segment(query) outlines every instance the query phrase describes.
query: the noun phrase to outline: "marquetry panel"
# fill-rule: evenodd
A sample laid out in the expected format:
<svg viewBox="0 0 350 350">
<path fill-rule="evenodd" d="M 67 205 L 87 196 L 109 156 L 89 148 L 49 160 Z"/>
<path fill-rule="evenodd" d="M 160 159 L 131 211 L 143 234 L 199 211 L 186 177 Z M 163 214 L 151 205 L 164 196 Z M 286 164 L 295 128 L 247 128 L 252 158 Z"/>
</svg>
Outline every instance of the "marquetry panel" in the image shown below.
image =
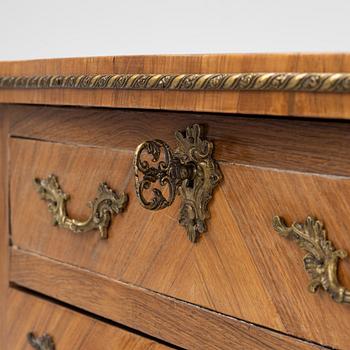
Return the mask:
<svg viewBox="0 0 350 350">
<path fill-rule="evenodd" d="M 324 221 L 336 246 L 350 251 L 350 244 L 347 235 L 350 189 L 350 180 L 342 177 L 306 174 L 221 163 L 224 181 L 216 192 L 210 207 L 212 217 L 209 222 L 208 231 L 196 245 L 189 242 L 183 229 L 177 222 L 179 200 L 168 209 L 151 213 L 140 206 L 135 197 L 132 169 L 132 152 L 14 139 L 11 143 L 11 210 L 13 243 L 21 249 L 30 250 L 107 276 L 112 279 L 123 281 L 204 306 L 208 308 L 300 337 L 336 347 L 345 348 L 350 341 L 347 329 L 350 318 L 348 306 L 335 304 L 326 293 L 321 291 L 314 295 L 307 291 L 308 277 L 303 269 L 302 260 L 303 253 L 294 245 L 278 236 L 272 228 L 272 217 L 277 214 L 283 216 L 288 220 L 302 220 L 308 215 L 315 215 Z M 88 213 L 85 203 L 95 195 L 96 184 L 105 179 L 112 188 L 129 193 L 130 203 L 126 211 L 112 222 L 109 240 L 101 240 L 95 233 L 76 234 L 52 227 L 46 205 L 36 193 L 32 183 L 34 177 L 46 177 L 50 172 L 58 175 L 65 192 L 73 194 L 69 209 L 74 216 L 83 216 Z M 340 276 L 345 285 L 350 285 L 350 266 L 345 260 L 341 265 Z"/>
<path fill-rule="evenodd" d="M 319 350 L 325 348 L 306 340 L 299 339 L 231 317 L 146 289 L 123 282 L 77 267 L 30 252 L 21 250 L 14 247 L 11 251 L 11 264 L 10 269 L 11 279 L 18 284 L 41 292 L 104 317 L 118 322 L 186 349 L 210 350 L 214 349 L 227 350 L 253 349 L 258 350 Z"/>
</svg>

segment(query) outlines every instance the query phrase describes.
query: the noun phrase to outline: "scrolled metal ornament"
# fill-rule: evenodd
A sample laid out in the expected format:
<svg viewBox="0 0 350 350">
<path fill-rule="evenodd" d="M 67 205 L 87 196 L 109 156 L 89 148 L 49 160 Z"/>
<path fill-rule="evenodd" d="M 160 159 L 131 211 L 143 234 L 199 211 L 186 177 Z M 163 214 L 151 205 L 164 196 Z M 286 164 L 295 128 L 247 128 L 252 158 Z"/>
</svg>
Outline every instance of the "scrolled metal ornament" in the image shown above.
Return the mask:
<svg viewBox="0 0 350 350">
<path fill-rule="evenodd" d="M 350 290 L 341 285 L 338 279 L 338 267 L 339 259 L 343 259 L 347 256 L 347 252 L 341 249 L 337 250 L 331 241 L 327 239 L 327 235 L 322 222 L 315 219 L 309 216 L 306 219 L 304 224 L 294 223 L 288 227 L 280 216 L 273 217 L 273 227 L 281 236 L 294 241 L 303 249 L 307 252 L 303 260 L 305 269 L 311 278 L 308 288 L 310 292 L 315 293 L 321 287 L 330 295 L 332 299 L 339 303 L 350 303 Z"/>
<path fill-rule="evenodd" d="M 164 142 L 160 140 L 155 140 L 153 141 L 147 141 L 138 146 L 136 150 L 134 163 L 135 171 L 144 174 L 143 178 L 139 181 L 138 175 L 136 175 L 136 190 L 137 196 L 144 208 L 151 210 L 157 210 L 165 208 L 171 205 L 175 198 L 176 194 L 176 178 L 172 176 L 172 170 L 175 166 L 175 160 L 172 152 L 169 146 Z M 150 189 L 152 183 L 157 181 L 159 181 L 160 185 L 163 186 L 167 185 L 169 190 L 168 198 L 165 198 L 162 192 L 157 188 L 152 188 L 153 196 L 152 200 L 147 200 L 144 195 L 144 191 Z M 157 167 L 152 166 L 147 160 L 142 160 L 143 152 L 145 151 L 152 156 L 151 162 L 158 163 Z M 162 152 L 164 155 L 164 160 L 159 161 Z"/>
<path fill-rule="evenodd" d="M 62 191 L 59 185 L 57 177 L 55 175 L 51 175 L 46 179 L 34 179 L 37 190 L 43 200 L 48 201 L 48 208 L 53 217 L 53 224 L 62 228 L 67 229 L 75 233 L 80 233 L 98 229 L 102 239 L 108 238 L 108 229 L 113 215 L 121 213 L 126 207 L 128 201 L 128 197 L 125 193 L 118 194 L 108 187 L 106 183 L 101 183 L 98 188 L 97 198 L 87 204 L 91 209 L 91 213 L 88 219 L 84 221 L 69 218 L 66 206 L 67 202 L 70 198 L 70 196 Z"/>
<path fill-rule="evenodd" d="M 34 349 L 39 350 L 55 350 L 55 345 L 53 339 L 50 335 L 46 334 L 45 334 L 41 336 L 35 336 L 33 332 L 31 332 L 27 334 L 27 338 L 28 342 Z"/>
<path fill-rule="evenodd" d="M 209 217 L 208 204 L 212 196 L 212 192 L 222 178 L 218 165 L 212 157 L 213 149 L 213 144 L 206 140 L 202 139 L 200 126 L 196 124 L 191 127 L 187 127 L 185 133 L 177 131 L 175 135 L 178 145 L 174 151 L 162 140 L 145 141 L 136 148 L 134 161 L 136 195 L 139 201 L 144 208 L 151 210 L 158 210 L 166 208 L 172 204 L 177 194 L 181 196 L 182 200 L 179 223 L 186 228 L 187 234 L 191 242 L 198 241 L 200 234 L 207 230 L 206 221 Z M 151 192 L 150 200 L 144 195 Z"/>
</svg>

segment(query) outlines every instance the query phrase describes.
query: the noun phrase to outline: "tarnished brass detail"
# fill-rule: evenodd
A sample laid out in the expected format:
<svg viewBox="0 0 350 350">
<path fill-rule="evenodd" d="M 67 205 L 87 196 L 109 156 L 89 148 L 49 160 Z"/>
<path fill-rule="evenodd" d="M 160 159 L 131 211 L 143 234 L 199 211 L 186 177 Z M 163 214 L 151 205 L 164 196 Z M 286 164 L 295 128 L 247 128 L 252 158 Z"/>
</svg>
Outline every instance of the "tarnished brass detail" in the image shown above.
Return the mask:
<svg viewBox="0 0 350 350">
<path fill-rule="evenodd" d="M 34 76 L 0 76 L 0 88 L 7 89 L 68 89 L 106 89 L 129 90 L 170 90 L 193 91 L 199 90 L 204 91 L 277 91 L 324 92 L 350 93 L 350 73 L 296 73 L 292 72 L 278 73 L 270 73 L 264 72 L 260 73 L 246 72 L 244 73 L 224 73 L 220 74 L 216 73 L 202 74 L 138 74 L 62 75 Z"/>
<path fill-rule="evenodd" d="M 50 335 L 46 334 L 37 337 L 31 332 L 27 334 L 27 339 L 29 343 L 34 349 L 39 350 L 55 350 L 55 345 L 53 339 Z"/>
<path fill-rule="evenodd" d="M 200 126 L 196 124 L 191 127 L 187 127 L 185 133 L 178 131 L 175 135 L 178 145 L 174 151 L 162 140 L 145 141 L 136 148 L 134 160 L 136 195 L 142 206 L 147 209 L 154 210 L 164 209 L 172 204 L 177 193 L 181 195 L 182 200 L 179 223 L 186 228 L 188 237 L 193 242 L 197 241 L 201 233 L 206 231 L 206 220 L 210 215 L 207 207 L 212 195 L 213 190 L 222 178 L 218 165 L 212 157 L 213 149 L 213 144 L 201 138 Z M 148 200 L 145 194 L 150 189 L 153 197 Z M 163 187 L 163 192 L 153 184 L 158 182 Z M 149 161 L 157 163 L 157 166 L 152 166 Z M 147 154 L 150 159 L 146 160 Z M 163 195 L 164 189 L 167 194 Z"/>
<path fill-rule="evenodd" d="M 339 303 L 350 303 L 350 291 L 344 287 L 339 283 L 337 275 L 339 259 L 343 259 L 347 256 L 347 252 L 343 250 L 336 250 L 332 242 L 327 239 L 327 235 L 323 223 L 309 216 L 306 220 L 304 224 L 294 223 L 288 228 L 282 218 L 275 216 L 273 219 L 273 227 L 281 236 L 295 241 L 303 249 L 307 251 L 307 255 L 303 258 L 305 270 L 310 274 L 311 278 L 308 288 L 310 292 L 315 293 L 318 288 L 321 287 L 330 294 L 333 300 Z"/>
<path fill-rule="evenodd" d="M 108 238 L 108 234 L 107 230 L 109 226 L 113 214 L 118 214 L 124 210 L 128 201 L 128 196 L 123 193 L 119 195 L 109 188 L 106 183 L 101 183 L 98 188 L 98 193 L 96 198 L 88 204 L 92 211 L 90 216 L 86 221 L 81 221 L 69 218 L 67 213 L 66 204 L 70 197 L 69 195 L 64 193 L 60 187 L 56 176 L 51 175 L 46 179 L 40 179 L 36 178 L 34 181 L 41 198 L 48 202 L 48 208 L 53 216 L 53 224 L 72 231 L 76 233 L 86 232 L 96 229 L 100 231 L 101 238 Z"/>
</svg>

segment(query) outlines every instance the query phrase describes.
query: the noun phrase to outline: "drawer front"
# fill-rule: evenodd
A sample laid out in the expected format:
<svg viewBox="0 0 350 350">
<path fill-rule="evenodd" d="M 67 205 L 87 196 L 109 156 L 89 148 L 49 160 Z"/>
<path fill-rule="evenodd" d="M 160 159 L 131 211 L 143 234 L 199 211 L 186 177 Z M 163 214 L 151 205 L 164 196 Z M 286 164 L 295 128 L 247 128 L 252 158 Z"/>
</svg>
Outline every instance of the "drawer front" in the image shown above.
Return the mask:
<svg viewBox="0 0 350 350">
<path fill-rule="evenodd" d="M 171 348 L 157 342 L 104 323 L 66 308 L 15 290 L 10 290 L 8 298 L 10 308 L 8 308 L 6 325 L 7 329 L 7 350 L 30 350 L 36 348 L 31 344 L 42 345 L 40 349 L 77 350 L 135 349 L 169 349 Z"/>
<path fill-rule="evenodd" d="M 135 195 L 132 163 L 133 153 L 129 148 L 89 147 L 20 139 L 11 139 L 11 219 L 13 244 L 21 249 L 33 251 L 45 256 L 102 274 L 110 278 L 146 288 L 242 319 L 327 345 L 345 348 L 350 341 L 346 326 L 350 321 L 349 306 L 337 304 L 322 290 L 313 295 L 307 291 L 308 277 L 303 268 L 303 253 L 295 244 L 280 237 L 271 226 L 274 215 L 281 215 L 288 221 L 303 221 L 307 215 L 313 215 L 324 221 L 335 246 L 350 251 L 350 243 L 347 239 L 350 181 L 347 177 L 322 175 L 265 168 L 251 164 L 235 164 L 226 161 L 219 164 L 225 180 L 218 188 L 210 205 L 211 216 L 207 231 L 196 245 L 187 240 L 185 231 L 178 223 L 179 199 L 170 207 L 158 212 L 147 211 L 140 206 Z M 126 192 L 129 196 L 129 204 L 126 211 L 113 219 L 107 240 L 102 240 L 95 232 L 74 233 L 51 225 L 51 217 L 44 202 L 39 197 L 32 182 L 35 177 L 45 178 L 50 173 L 57 175 L 63 190 L 71 195 L 67 210 L 72 217 L 84 218 L 90 213 L 85 204 L 95 196 L 98 183 L 105 180 L 114 190 Z M 344 261 L 340 266 L 340 278 L 344 285 L 350 285 L 350 265 Z M 343 168 L 335 167 L 339 173 L 348 171 L 347 165 Z M 228 136 L 221 141 L 224 146 L 229 140 Z M 278 160 L 278 142 L 275 156 Z"/>
</svg>

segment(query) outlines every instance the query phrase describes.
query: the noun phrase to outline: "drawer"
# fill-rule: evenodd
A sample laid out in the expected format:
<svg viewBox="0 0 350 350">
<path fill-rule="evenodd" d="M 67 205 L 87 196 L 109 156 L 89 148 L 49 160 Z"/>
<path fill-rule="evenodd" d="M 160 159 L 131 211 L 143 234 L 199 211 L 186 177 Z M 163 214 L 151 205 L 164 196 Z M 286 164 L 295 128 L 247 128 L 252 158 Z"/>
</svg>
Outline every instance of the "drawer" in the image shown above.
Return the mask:
<svg viewBox="0 0 350 350">
<path fill-rule="evenodd" d="M 28 251 L 85 269 L 96 274 L 154 291 L 228 315 L 326 345 L 345 348 L 350 341 L 347 325 L 350 321 L 349 306 L 335 303 L 324 290 L 311 295 L 307 290 L 309 279 L 303 268 L 303 253 L 297 245 L 280 237 L 271 226 L 274 215 L 282 215 L 287 222 L 302 221 L 310 214 L 325 222 L 330 238 L 336 247 L 350 251 L 350 243 L 347 237 L 350 185 L 350 180 L 347 176 L 349 159 L 341 146 L 329 168 L 326 162 L 331 153 L 313 154 L 310 139 L 301 139 L 300 151 L 289 150 L 291 161 L 280 159 L 283 140 L 270 144 L 259 143 L 261 155 L 267 150 L 275 156 L 266 160 L 263 167 L 251 152 L 246 156 L 238 154 L 247 161 L 235 162 L 232 155 L 224 147 L 233 143 L 229 136 L 233 129 L 227 118 L 228 130 L 219 140 L 221 145 L 220 166 L 224 180 L 218 188 L 210 205 L 211 218 L 208 222 L 208 230 L 196 244 L 190 243 L 178 221 L 179 199 L 170 207 L 158 212 L 147 211 L 140 206 L 135 195 L 132 161 L 133 153 L 131 145 L 126 147 L 67 144 L 17 138 L 11 139 L 11 224 L 13 245 L 18 249 Z M 52 173 L 57 175 L 64 192 L 72 195 L 68 205 L 69 215 L 76 218 L 88 217 L 89 209 L 85 204 L 96 196 L 97 185 L 103 181 L 118 192 L 126 192 L 129 196 L 128 208 L 113 219 L 107 240 L 102 240 L 96 231 L 76 233 L 52 226 L 46 203 L 40 199 L 32 180 L 37 177 L 43 178 Z M 339 278 L 344 285 L 350 285 L 350 264 L 345 261 L 340 264 Z M 284 130 L 271 122 L 271 128 L 266 124 L 272 138 Z M 253 138 L 256 128 L 245 130 L 247 137 Z M 301 159 L 303 144 L 310 159 Z M 165 128 L 161 122 L 155 128 L 156 134 Z M 339 132 L 339 139 L 345 140 L 335 123 L 335 133 Z M 314 170 L 323 168 L 325 174 L 314 174 Z M 244 153 L 244 142 L 239 146 Z M 135 136 L 135 148 L 138 143 Z"/>
<path fill-rule="evenodd" d="M 85 350 L 128 349 L 152 349 L 163 350 L 172 348 L 155 341 L 130 332 L 85 315 L 76 312 L 69 309 L 16 290 L 10 290 L 8 300 L 11 306 L 7 312 L 6 330 L 7 336 L 7 348 L 3 350 L 13 350 L 36 349 L 29 343 L 28 336 L 29 332 L 33 334 L 32 342 L 39 342 L 43 345 L 53 342 L 55 347 L 43 347 L 39 349 L 76 350 L 81 349 Z M 41 340 L 37 339 L 45 334 L 49 335 Z"/>
</svg>

